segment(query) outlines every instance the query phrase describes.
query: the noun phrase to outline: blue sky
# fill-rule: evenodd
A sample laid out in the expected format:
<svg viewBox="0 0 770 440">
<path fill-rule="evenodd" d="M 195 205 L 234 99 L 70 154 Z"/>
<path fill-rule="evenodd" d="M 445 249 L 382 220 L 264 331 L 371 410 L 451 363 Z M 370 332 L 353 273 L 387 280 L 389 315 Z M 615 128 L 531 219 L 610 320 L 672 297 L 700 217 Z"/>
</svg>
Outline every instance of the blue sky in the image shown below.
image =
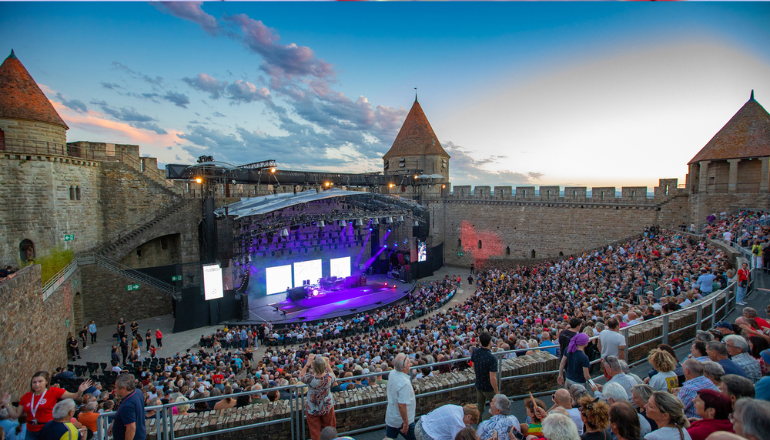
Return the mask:
<svg viewBox="0 0 770 440">
<path fill-rule="evenodd" d="M 655 185 L 658 178 L 678 177 L 683 184 L 687 163 L 746 101 L 752 88 L 759 103 L 770 103 L 770 6 L 766 3 L 576 3 L 293 3 L 224 2 L 175 4 L 123 3 L 4 3 L 0 3 L 0 51 L 13 49 L 70 126 L 67 139 L 140 144 L 142 154 L 154 156 L 164 163 L 189 163 L 203 153 L 234 164 L 276 158 L 281 168 L 350 171 L 377 171 L 414 99 L 414 87 L 418 88 L 420 102 L 445 149 L 451 154 L 450 173 L 453 184 L 529 184 L 606 186 Z"/>
</svg>

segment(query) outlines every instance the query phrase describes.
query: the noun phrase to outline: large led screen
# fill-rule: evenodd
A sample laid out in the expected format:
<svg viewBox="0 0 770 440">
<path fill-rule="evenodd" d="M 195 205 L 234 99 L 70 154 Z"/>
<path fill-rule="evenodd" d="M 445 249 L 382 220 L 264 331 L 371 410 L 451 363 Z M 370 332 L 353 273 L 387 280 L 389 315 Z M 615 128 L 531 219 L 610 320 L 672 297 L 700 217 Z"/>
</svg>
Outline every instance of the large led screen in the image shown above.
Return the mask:
<svg viewBox="0 0 770 440">
<path fill-rule="evenodd" d="M 281 266 L 267 268 L 265 272 L 266 280 L 266 294 L 269 295 L 279 293 L 285 293 L 288 288 L 293 288 L 292 279 L 292 271 L 291 265 L 287 265 Z"/>
<path fill-rule="evenodd" d="M 321 277 L 322 279 L 322 260 L 320 259 L 294 263 L 294 280 L 295 286 L 303 286 L 303 280 L 309 280 L 311 284 L 316 284 Z"/>
<path fill-rule="evenodd" d="M 205 300 L 211 300 L 221 298 L 223 297 L 223 288 L 222 271 L 219 265 L 203 265 L 204 285 L 204 294 Z"/>
<path fill-rule="evenodd" d="M 330 259 L 330 275 L 344 278 L 345 277 L 349 277 L 351 274 L 351 270 L 350 257 L 342 257 L 344 258 Z"/>
</svg>

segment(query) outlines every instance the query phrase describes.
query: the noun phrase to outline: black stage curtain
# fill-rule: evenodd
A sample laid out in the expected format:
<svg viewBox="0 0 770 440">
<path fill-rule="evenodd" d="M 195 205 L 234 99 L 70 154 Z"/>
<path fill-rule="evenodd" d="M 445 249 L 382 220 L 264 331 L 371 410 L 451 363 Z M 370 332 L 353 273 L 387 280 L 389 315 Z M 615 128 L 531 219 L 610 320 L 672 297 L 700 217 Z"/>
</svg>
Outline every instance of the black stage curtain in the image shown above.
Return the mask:
<svg viewBox="0 0 770 440">
<path fill-rule="evenodd" d="M 223 298 L 206 301 L 201 290 L 203 286 L 194 286 L 182 289 L 182 300 L 176 303 L 176 317 L 174 327 L 174 332 L 184 331 L 192 329 L 214 325 L 227 321 L 241 319 L 243 301 L 235 298 L 235 292 L 232 290 L 225 290 Z"/>
</svg>

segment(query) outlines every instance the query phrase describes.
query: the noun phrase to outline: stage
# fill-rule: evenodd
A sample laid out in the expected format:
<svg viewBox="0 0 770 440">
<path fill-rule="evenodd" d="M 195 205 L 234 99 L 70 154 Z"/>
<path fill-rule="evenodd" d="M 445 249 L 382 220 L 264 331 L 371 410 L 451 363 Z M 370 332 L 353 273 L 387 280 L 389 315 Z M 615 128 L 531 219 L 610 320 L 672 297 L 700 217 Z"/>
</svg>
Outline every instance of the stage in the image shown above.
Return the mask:
<svg viewBox="0 0 770 440">
<path fill-rule="evenodd" d="M 352 315 L 382 307 L 395 302 L 408 295 L 416 285 L 412 283 L 404 283 L 396 279 L 391 279 L 384 275 L 369 275 L 367 279 L 367 285 L 325 292 L 322 296 L 318 296 L 290 301 L 285 293 L 263 296 L 257 298 L 249 297 L 249 321 L 244 323 L 258 323 L 270 321 L 274 324 L 288 324 L 314 321 Z"/>
</svg>

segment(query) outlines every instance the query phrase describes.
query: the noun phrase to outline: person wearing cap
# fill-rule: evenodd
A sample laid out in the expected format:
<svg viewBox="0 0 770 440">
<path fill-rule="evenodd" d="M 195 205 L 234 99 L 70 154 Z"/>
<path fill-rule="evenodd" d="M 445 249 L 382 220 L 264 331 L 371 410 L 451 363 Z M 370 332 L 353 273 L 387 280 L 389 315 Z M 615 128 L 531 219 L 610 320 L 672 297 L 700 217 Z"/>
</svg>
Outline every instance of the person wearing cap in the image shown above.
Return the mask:
<svg viewBox="0 0 770 440">
<path fill-rule="evenodd" d="M 721 321 L 715 325 L 716 330 L 720 332 L 723 336 L 735 334 L 733 326 L 729 323 L 724 321 Z"/>
</svg>

